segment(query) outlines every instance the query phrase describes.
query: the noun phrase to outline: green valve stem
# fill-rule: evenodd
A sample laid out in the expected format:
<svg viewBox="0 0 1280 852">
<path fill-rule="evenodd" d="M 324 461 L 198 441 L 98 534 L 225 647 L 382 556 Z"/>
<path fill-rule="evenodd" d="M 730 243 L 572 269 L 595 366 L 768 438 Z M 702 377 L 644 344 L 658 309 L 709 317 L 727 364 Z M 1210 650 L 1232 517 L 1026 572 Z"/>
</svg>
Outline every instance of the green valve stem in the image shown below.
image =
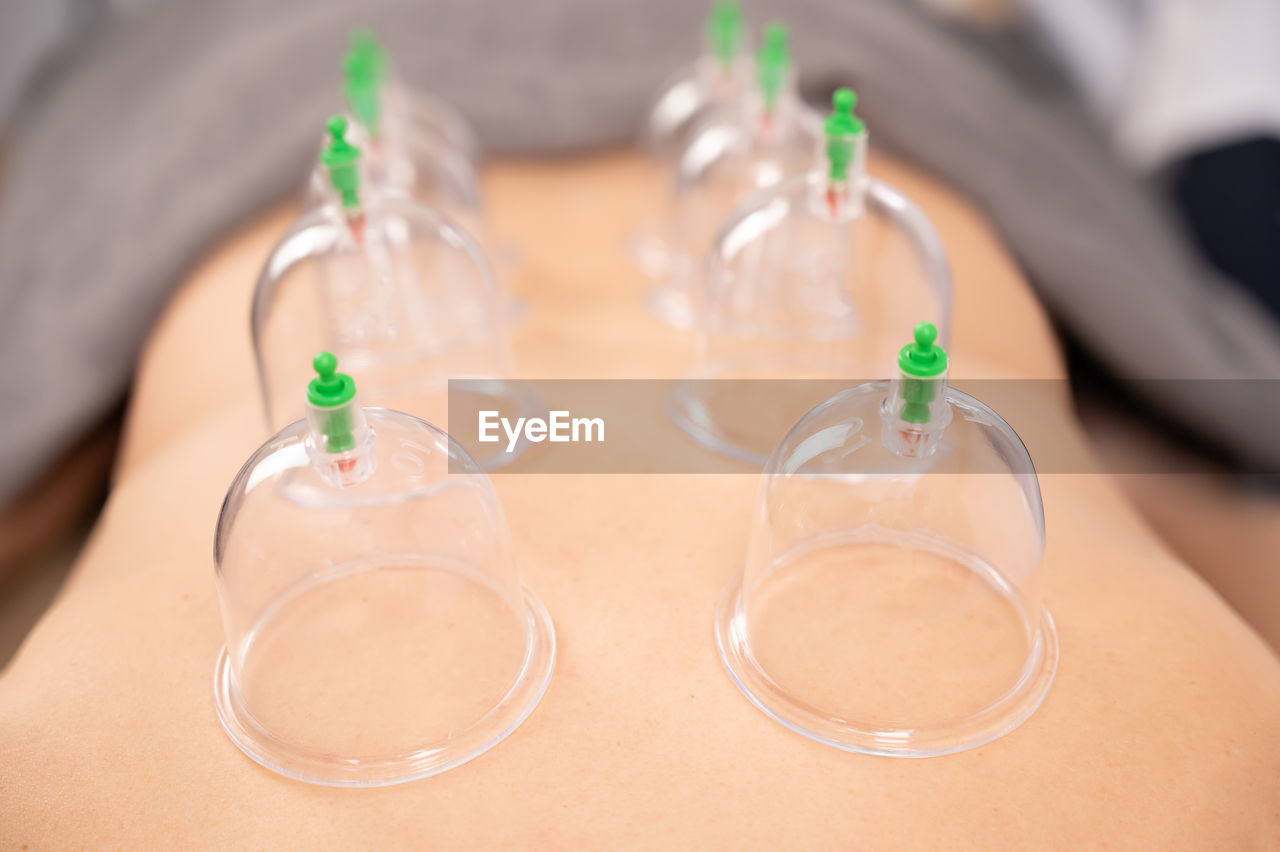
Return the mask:
<svg viewBox="0 0 1280 852">
<path fill-rule="evenodd" d="M 372 136 L 376 136 L 380 128 L 382 105 L 382 90 L 386 77 L 387 64 L 385 54 L 370 30 L 362 28 L 353 33 L 351 44 L 343 60 L 343 93 L 351 113 Z"/>
<path fill-rule="evenodd" d="M 346 134 L 348 123 L 346 118 L 340 115 L 329 118 L 326 126 L 330 137 L 329 142 L 319 155 L 319 162 L 327 170 L 330 183 L 340 196 L 343 207 L 348 209 L 360 207 L 359 188 L 360 184 L 359 163 L 361 150 L 347 141 Z"/>
<path fill-rule="evenodd" d="M 350 375 L 337 372 L 337 359 L 332 353 L 325 351 L 317 354 L 312 363 L 317 375 L 308 383 L 306 395 L 306 418 L 311 436 L 305 444 L 307 454 L 316 473 L 328 484 L 340 488 L 357 485 L 370 477 L 376 469 L 376 455 L 373 449 L 375 435 L 367 424 L 364 411 L 357 398 L 355 382 Z"/>
<path fill-rule="evenodd" d="M 905 345 L 897 355 L 897 366 L 902 372 L 902 397 L 905 403 L 900 414 L 901 419 L 911 423 L 927 423 L 931 417 L 929 406 L 946 383 L 947 361 L 947 351 L 935 343 L 938 338 L 938 327 L 930 322 L 921 322 L 914 330 L 915 341 Z"/>
<path fill-rule="evenodd" d="M 321 408 L 332 408 L 349 403 L 356 395 L 355 383 L 351 376 L 337 372 L 337 359 L 331 352 L 322 351 L 313 358 L 312 365 L 317 375 L 309 383 L 307 389 L 307 400 L 311 405 Z"/>
<path fill-rule="evenodd" d="M 767 23 L 764 33 L 764 40 L 757 59 L 758 82 L 766 113 L 772 113 L 787 83 L 791 68 L 791 61 L 788 48 L 788 29 L 783 25 L 776 22 Z"/>
<path fill-rule="evenodd" d="M 830 181 L 842 183 L 848 181 L 850 168 L 856 156 L 859 139 L 866 132 L 865 124 L 853 111 L 857 101 L 856 95 L 849 88 L 840 88 L 833 95 L 833 110 L 824 122 L 824 130 L 826 137 L 826 153 L 829 167 L 828 176 Z"/>
<path fill-rule="evenodd" d="M 925 322 L 915 325 L 912 342 L 901 348 L 898 359 L 899 375 L 881 409 L 882 425 L 882 442 L 887 449 L 905 458 L 924 459 L 934 454 L 942 444 L 943 436 L 952 418 L 950 403 L 946 400 L 948 357 L 944 348 L 936 343 L 938 331 L 934 324 Z"/>
<path fill-rule="evenodd" d="M 354 65 L 375 76 L 378 82 L 382 82 L 386 71 L 386 55 L 372 30 L 366 27 L 360 27 L 353 31 L 348 51 L 345 58 L 347 63 Z"/>
<path fill-rule="evenodd" d="M 901 348 L 899 355 L 899 366 L 905 374 L 918 377 L 936 377 L 945 373 L 948 367 L 948 357 L 944 348 L 936 343 L 937 329 L 933 323 L 921 322 L 913 330 L 913 342 Z"/>
<path fill-rule="evenodd" d="M 324 351 L 317 354 L 312 363 L 317 375 L 308 384 L 306 394 L 309 418 L 312 422 L 315 437 L 326 453 L 341 453 L 350 451 L 357 446 L 356 433 L 358 426 L 354 413 L 359 407 L 353 404 L 356 396 L 356 386 L 351 376 L 337 372 L 337 359 L 331 352 Z"/>
<path fill-rule="evenodd" d="M 717 0 L 706 22 L 706 37 L 710 51 L 724 71 L 730 71 L 742 53 L 744 24 L 740 4 L 734 0 Z"/>
<path fill-rule="evenodd" d="M 917 325 L 914 330 L 914 341 L 900 349 L 898 364 L 902 373 L 901 394 L 904 404 L 900 413 L 901 419 L 910 423 L 928 423 L 931 418 L 931 404 L 945 385 L 945 376 L 948 366 L 947 352 L 936 343 L 937 329 L 934 324 L 926 322 Z"/>
</svg>

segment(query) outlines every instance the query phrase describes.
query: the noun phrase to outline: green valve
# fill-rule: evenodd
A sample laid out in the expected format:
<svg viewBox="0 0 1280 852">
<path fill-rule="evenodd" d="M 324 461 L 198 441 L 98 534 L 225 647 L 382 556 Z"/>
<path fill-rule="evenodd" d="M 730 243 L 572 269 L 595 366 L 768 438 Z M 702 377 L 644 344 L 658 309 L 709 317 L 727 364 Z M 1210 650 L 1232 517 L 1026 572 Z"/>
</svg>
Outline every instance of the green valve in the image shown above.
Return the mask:
<svg viewBox="0 0 1280 852">
<path fill-rule="evenodd" d="M 706 34 L 714 56 L 724 69 L 729 69 L 736 62 L 742 50 L 743 34 L 743 20 L 740 4 L 734 0 L 717 0 L 706 22 Z"/>
<path fill-rule="evenodd" d="M 899 366 L 903 372 L 909 375 L 922 378 L 935 377 L 945 372 L 948 366 L 948 358 L 945 349 L 936 343 L 937 329 L 933 323 L 923 322 L 916 325 L 913 331 L 914 341 L 901 348 L 899 355 Z"/>
<path fill-rule="evenodd" d="M 933 323 L 924 322 L 915 326 L 913 333 L 914 341 L 900 349 L 898 364 L 905 377 L 902 381 L 902 396 L 905 402 L 900 415 L 904 421 L 914 423 L 928 423 L 931 415 L 929 405 L 936 397 L 942 382 L 938 381 L 923 381 L 923 379 L 935 379 L 946 372 L 948 365 L 948 357 L 944 348 L 936 343 L 937 329 Z"/>
<path fill-rule="evenodd" d="M 830 165 L 829 178 L 833 181 L 846 181 L 854 155 L 856 139 L 865 132 L 865 123 L 853 113 L 857 100 L 855 93 L 849 88 L 840 88 L 832 95 L 833 110 L 824 122 L 824 132 L 827 137 L 826 148 L 827 157 Z"/>
<path fill-rule="evenodd" d="M 765 26 L 763 43 L 759 53 L 757 63 L 759 88 L 763 97 L 766 111 L 772 111 L 783 88 L 790 70 L 791 63 L 788 47 L 788 30 L 783 24 L 772 22 Z"/>
<path fill-rule="evenodd" d="M 315 356 L 312 363 L 317 375 L 307 385 L 307 402 L 318 408 L 333 409 L 324 420 L 323 433 L 326 452 L 337 453 L 349 451 L 356 446 L 352 414 L 348 404 L 355 398 L 356 390 L 355 382 L 350 375 L 337 372 L 337 359 L 331 352 L 323 351 Z"/>
<path fill-rule="evenodd" d="M 346 134 L 348 123 L 346 118 L 340 115 L 331 117 L 328 121 L 326 127 L 330 137 L 329 143 L 320 153 L 319 162 L 327 169 L 330 183 L 339 194 L 344 207 L 349 208 L 358 207 L 360 203 L 359 192 L 360 179 L 359 168 L 360 150 L 346 140 Z"/>
<path fill-rule="evenodd" d="M 343 60 L 344 83 L 343 92 L 352 114 L 370 133 L 376 135 L 380 126 L 382 99 L 382 87 L 385 80 L 386 60 L 383 50 L 370 30 L 362 28 L 353 33 L 351 44 Z"/>
<path fill-rule="evenodd" d="M 357 66 L 378 78 L 380 83 L 385 72 L 386 64 L 386 55 L 372 30 L 366 27 L 361 27 L 353 31 L 346 59 L 349 63 Z"/>
</svg>

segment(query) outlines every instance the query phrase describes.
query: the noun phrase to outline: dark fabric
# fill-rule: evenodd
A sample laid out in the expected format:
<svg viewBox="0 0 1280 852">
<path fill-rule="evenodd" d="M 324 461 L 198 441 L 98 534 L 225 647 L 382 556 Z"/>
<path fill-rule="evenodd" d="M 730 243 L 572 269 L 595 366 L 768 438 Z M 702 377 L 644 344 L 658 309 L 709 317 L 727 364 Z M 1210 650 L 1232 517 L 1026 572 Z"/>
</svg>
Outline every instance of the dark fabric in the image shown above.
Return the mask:
<svg viewBox="0 0 1280 852">
<path fill-rule="evenodd" d="M 1263 137 L 1243 140 L 1192 154 L 1178 167 L 1173 182 L 1173 192 L 1180 210 L 1203 252 L 1223 273 L 1239 284 L 1280 320 L 1280 139 Z"/>
<path fill-rule="evenodd" d="M 542 0 L 538 2 L 407 0 L 163 0 L 103 27 L 44 86 L 40 100 L 14 123 L 0 194 L 0 397 L 6 401 L 6 440 L 0 444 L 0 504 L 11 497 L 124 393 L 144 336 L 182 273 L 235 224 L 297 188 L 310 165 L 322 120 L 338 107 L 337 61 L 352 26 L 369 23 L 384 38 L 403 78 L 452 102 L 474 121 L 484 144 L 497 153 L 566 153 L 630 142 L 650 95 L 698 46 L 705 4 L 676 0 Z M 1280 336 L 1271 320 L 1201 264 L 1154 195 L 1120 166 L 1078 113 L 1034 75 L 1007 74 L 981 46 L 938 27 L 901 0 L 752 0 L 747 11 L 757 26 L 774 17 L 789 23 L 803 85 L 811 93 L 852 82 L 876 145 L 889 145 L 951 182 L 990 215 L 1061 322 L 1120 377 L 1280 377 Z M 1280 420 L 1280 398 L 1254 395 L 1210 403 L 1178 393 L 1152 402 L 1242 457 L 1276 464 L 1280 446 L 1254 424 Z"/>
</svg>

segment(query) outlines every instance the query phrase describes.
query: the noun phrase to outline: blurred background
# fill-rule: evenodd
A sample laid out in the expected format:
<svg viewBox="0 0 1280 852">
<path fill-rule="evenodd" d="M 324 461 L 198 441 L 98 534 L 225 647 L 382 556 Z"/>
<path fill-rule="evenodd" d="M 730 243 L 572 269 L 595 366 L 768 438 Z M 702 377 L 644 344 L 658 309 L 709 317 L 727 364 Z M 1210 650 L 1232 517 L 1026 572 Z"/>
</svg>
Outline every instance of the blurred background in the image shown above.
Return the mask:
<svg viewBox="0 0 1280 852">
<path fill-rule="evenodd" d="M 1269 0 L 746 0 L 743 11 L 755 25 L 777 18 L 789 25 L 802 95 L 817 105 L 838 85 L 853 84 L 877 146 L 925 170 L 976 204 L 994 225 L 1055 320 L 1070 357 L 1078 408 L 1102 452 L 1132 469 L 1180 472 L 1120 477 L 1155 529 L 1274 645 L 1280 648 L 1280 444 L 1274 439 L 1280 412 L 1280 158 L 1280 3 Z M 335 70 L 354 26 L 369 25 L 382 37 L 403 81 L 453 105 L 473 124 L 486 157 L 564 157 L 633 145 L 647 105 L 671 73 L 698 55 L 708 4 L 684 0 L 386 1 L 296 0 L 5 0 L 0 5 L 0 389 L 6 402 L 6 441 L 0 447 L 0 662 L 6 661 L 58 588 L 103 503 L 133 371 L 146 335 L 184 275 L 238 225 L 301 190 L 316 150 L 318 120 L 341 107 Z"/>
</svg>

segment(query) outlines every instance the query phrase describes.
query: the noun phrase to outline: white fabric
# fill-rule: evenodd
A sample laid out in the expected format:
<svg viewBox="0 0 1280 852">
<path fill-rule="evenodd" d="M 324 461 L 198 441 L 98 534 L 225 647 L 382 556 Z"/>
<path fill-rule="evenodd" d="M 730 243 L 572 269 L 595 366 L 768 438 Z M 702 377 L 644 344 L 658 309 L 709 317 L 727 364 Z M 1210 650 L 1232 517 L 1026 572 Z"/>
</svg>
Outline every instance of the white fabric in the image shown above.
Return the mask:
<svg viewBox="0 0 1280 852">
<path fill-rule="evenodd" d="M 1117 128 L 1117 138 L 1125 154 L 1140 167 L 1157 168 L 1184 153 L 1258 133 L 1280 134 L 1280 2 L 1276 0 L 1158 0 L 1150 4 L 1142 42 L 1136 48 L 1134 72 L 1123 113 Z"/>
<path fill-rule="evenodd" d="M 1260 133 L 1280 134 L 1280 0 L 1027 0 L 1032 16 L 1052 44 L 1087 101 L 1111 128 L 1123 156 L 1140 169 L 1153 170 L 1193 150 Z"/>
</svg>

